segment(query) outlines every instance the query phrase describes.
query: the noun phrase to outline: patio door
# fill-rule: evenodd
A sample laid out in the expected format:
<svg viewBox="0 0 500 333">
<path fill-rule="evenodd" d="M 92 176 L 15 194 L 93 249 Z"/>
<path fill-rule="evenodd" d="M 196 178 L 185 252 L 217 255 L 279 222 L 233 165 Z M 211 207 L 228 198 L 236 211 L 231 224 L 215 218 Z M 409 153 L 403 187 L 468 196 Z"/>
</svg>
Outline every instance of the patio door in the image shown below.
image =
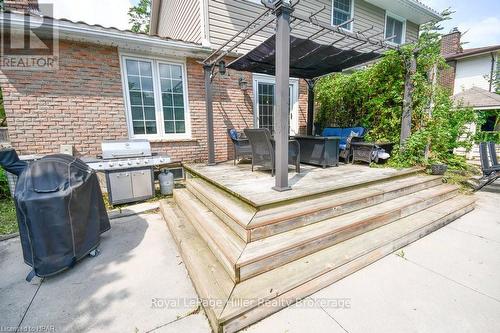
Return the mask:
<svg viewBox="0 0 500 333">
<path fill-rule="evenodd" d="M 274 132 L 274 117 L 276 102 L 275 80 L 274 77 L 265 75 L 254 75 L 253 89 L 254 93 L 254 126 L 257 128 L 268 128 L 273 135 Z M 289 131 L 290 135 L 295 135 L 299 133 L 298 110 L 298 80 L 291 78 L 289 88 Z"/>
</svg>

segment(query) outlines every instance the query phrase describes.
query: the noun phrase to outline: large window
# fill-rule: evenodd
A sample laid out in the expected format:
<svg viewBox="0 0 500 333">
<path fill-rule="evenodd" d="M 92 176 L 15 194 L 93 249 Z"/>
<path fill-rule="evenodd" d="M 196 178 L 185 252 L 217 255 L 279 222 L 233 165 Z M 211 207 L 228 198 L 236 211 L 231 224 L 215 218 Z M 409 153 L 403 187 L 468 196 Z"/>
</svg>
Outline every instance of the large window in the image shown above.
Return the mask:
<svg viewBox="0 0 500 333">
<path fill-rule="evenodd" d="M 400 45 L 405 42 L 405 27 L 406 23 L 404 19 L 395 16 L 390 14 L 386 14 L 385 33 L 385 38 L 394 37 L 387 41 Z"/>
<path fill-rule="evenodd" d="M 340 25 L 344 23 L 352 18 L 353 10 L 353 0 L 332 0 L 332 25 Z M 348 30 L 352 30 L 352 23 L 348 24 L 344 25 L 341 27 Z"/>
<path fill-rule="evenodd" d="M 162 138 L 184 138 L 189 136 L 188 119 L 187 114 L 184 69 L 183 64 L 166 62 L 158 60 L 143 59 L 124 57 L 124 76 L 126 81 L 128 116 L 130 126 L 131 136 L 138 137 L 144 136 Z"/>
</svg>

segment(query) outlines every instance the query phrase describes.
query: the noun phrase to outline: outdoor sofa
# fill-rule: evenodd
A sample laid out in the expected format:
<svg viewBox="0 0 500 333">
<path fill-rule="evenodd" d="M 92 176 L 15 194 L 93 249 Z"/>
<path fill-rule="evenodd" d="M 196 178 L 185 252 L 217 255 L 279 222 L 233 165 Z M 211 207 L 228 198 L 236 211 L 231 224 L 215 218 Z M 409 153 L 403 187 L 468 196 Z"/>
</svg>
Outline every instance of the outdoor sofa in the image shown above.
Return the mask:
<svg viewBox="0 0 500 333">
<path fill-rule="evenodd" d="M 324 137 L 339 137 L 339 156 L 344 159 L 344 163 L 348 163 L 352 156 L 352 151 L 351 142 L 358 142 L 363 141 L 363 138 L 367 130 L 363 127 L 328 127 L 323 129 L 321 136 Z"/>
</svg>

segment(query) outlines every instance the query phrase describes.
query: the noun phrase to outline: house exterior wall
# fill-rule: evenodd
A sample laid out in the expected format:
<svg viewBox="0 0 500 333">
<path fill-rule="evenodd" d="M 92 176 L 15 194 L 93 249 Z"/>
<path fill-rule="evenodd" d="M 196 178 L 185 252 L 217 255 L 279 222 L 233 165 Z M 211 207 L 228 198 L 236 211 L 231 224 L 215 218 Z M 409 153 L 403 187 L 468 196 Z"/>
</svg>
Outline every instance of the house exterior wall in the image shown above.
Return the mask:
<svg viewBox="0 0 500 333">
<path fill-rule="evenodd" d="M 457 60 L 456 65 L 454 87 L 454 94 L 460 93 L 464 90 L 474 87 L 478 87 L 490 91 L 490 84 L 489 79 L 491 75 L 492 58 L 490 53 L 484 54 L 461 59 Z M 497 68 L 494 67 L 494 73 Z M 495 65 L 498 63 L 495 60 Z M 498 60 L 498 54 L 496 56 Z"/>
<path fill-rule="evenodd" d="M 242 29 L 251 21 L 264 11 L 262 4 L 255 0 L 173 0 L 169 1 L 161 1 L 160 11 L 158 19 L 158 35 L 198 43 L 203 43 L 205 24 L 208 26 L 206 35 L 211 47 L 217 48 Z M 368 34 L 382 36 L 385 30 L 386 11 L 363 0 L 354 0 L 353 10 L 354 20 L 353 27 L 354 31 L 363 31 L 372 27 Z M 306 16 L 325 7 L 323 11 L 316 16 L 321 22 L 332 22 L 332 0 L 303 0 L 296 6 L 296 10 Z M 244 53 L 263 42 L 274 33 L 272 27 L 268 27 L 252 37 L 234 51 Z M 406 42 L 415 42 L 418 38 L 419 26 L 412 22 L 406 21 Z M 296 36 L 306 38 L 318 30 L 303 23 L 298 26 L 291 32 Z M 331 34 L 327 34 L 317 39 L 318 42 L 329 43 L 333 41 Z M 344 42 L 340 42 L 338 46 L 342 46 Z M 203 6 L 208 6 L 205 11 Z"/>
<path fill-rule="evenodd" d="M 44 154 L 59 153 L 61 144 L 69 144 L 74 146 L 76 156 L 94 156 L 101 153 L 100 143 L 104 140 L 125 139 L 129 137 L 120 65 L 120 53 L 116 48 L 80 43 L 61 41 L 59 53 L 60 59 L 58 71 L 0 71 L 0 84 L 3 94 L 11 145 L 22 154 Z M 241 76 L 248 82 L 252 82 L 252 74 L 229 70 L 225 77 L 216 76 L 214 80 L 214 125 L 216 160 L 221 161 L 231 159 L 233 155 L 233 148 L 227 134 L 227 128 L 245 129 L 253 127 L 253 93 L 250 84 L 248 90 L 242 92 L 238 82 Z M 184 59 L 187 73 L 188 104 L 191 123 L 191 138 L 182 140 L 160 139 L 151 140 L 153 151 L 169 154 L 174 160 L 189 161 L 207 161 L 206 117 L 204 75 L 202 66 L 198 63 L 199 59 Z M 307 87 L 303 80 L 300 84 L 299 111 L 300 128 L 305 132 L 307 108 Z"/>
<path fill-rule="evenodd" d="M 164 37 L 168 37 L 185 41 L 197 43 L 201 44 L 202 41 L 201 26 L 200 0 L 170 0 L 166 1 L 161 1 L 158 20 L 159 20 L 158 30 L 157 35 Z"/>
<path fill-rule="evenodd" d="M 212 47 L 218 47 L 230 37 L 234 35 L 248 23 L 265 10 L 259 1 L 245 0 L 210 0 L 208 4 L 209 28 L 210 43 Z M 385 19 L 386 11 L 369 3 L 362 0 L 354 0 L 354 31 L 362 31 L 373 26 L 368 35 L 380 33 L 381 37 L 385 29 Z M 326 8 L 316 16 L 321 22 L 331 22 L 332 8 L 332 0 L 302 0 L 295 8 L 295 10 L 305 15 L 315 12 L 324 7 Z M 250 39 L 237 49 L 238 52 L 243 53 L 248 51 L 270 37 L 274 32 L 271 28 L 267 28 Z M 413 42 L 418 38 L 419 26 L 411 22 L 407 21 L 406 26 L 406 42 Z M 306 38 L 318 30 L 317 28 L 311 27 L 302 22 L 292 33 L 297 36 Z M 331 43 L 333 40 L 330 33 L 316 40 L 325 43 Z"/>
</svg>

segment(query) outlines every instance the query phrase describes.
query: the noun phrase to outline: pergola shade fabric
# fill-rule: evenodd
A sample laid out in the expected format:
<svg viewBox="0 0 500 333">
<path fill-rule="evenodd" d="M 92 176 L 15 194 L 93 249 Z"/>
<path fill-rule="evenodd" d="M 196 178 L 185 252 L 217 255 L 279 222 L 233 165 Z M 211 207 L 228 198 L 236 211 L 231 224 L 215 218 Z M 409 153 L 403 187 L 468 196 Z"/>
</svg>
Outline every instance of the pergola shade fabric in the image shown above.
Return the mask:
<svg viewBox="0 0 500 333">
<path fill-rule="evenodd" d="M 376 52 L 360 52 L 353 49 L 343 49 L 330 45 L 319 44 L 311 40 L 290 36 L 290 76 L 298 78 L 311 79 L 335 72 L 340 72 L 345 69 L 368 62 L 381 56 L 381 54 Z M 275 75 L 275 45 L 276 39 L 274 35 L 249 52 L 230 63 L 227 67 L 235 70 L 251 72 L 271 75 Z"/>
</svg>

